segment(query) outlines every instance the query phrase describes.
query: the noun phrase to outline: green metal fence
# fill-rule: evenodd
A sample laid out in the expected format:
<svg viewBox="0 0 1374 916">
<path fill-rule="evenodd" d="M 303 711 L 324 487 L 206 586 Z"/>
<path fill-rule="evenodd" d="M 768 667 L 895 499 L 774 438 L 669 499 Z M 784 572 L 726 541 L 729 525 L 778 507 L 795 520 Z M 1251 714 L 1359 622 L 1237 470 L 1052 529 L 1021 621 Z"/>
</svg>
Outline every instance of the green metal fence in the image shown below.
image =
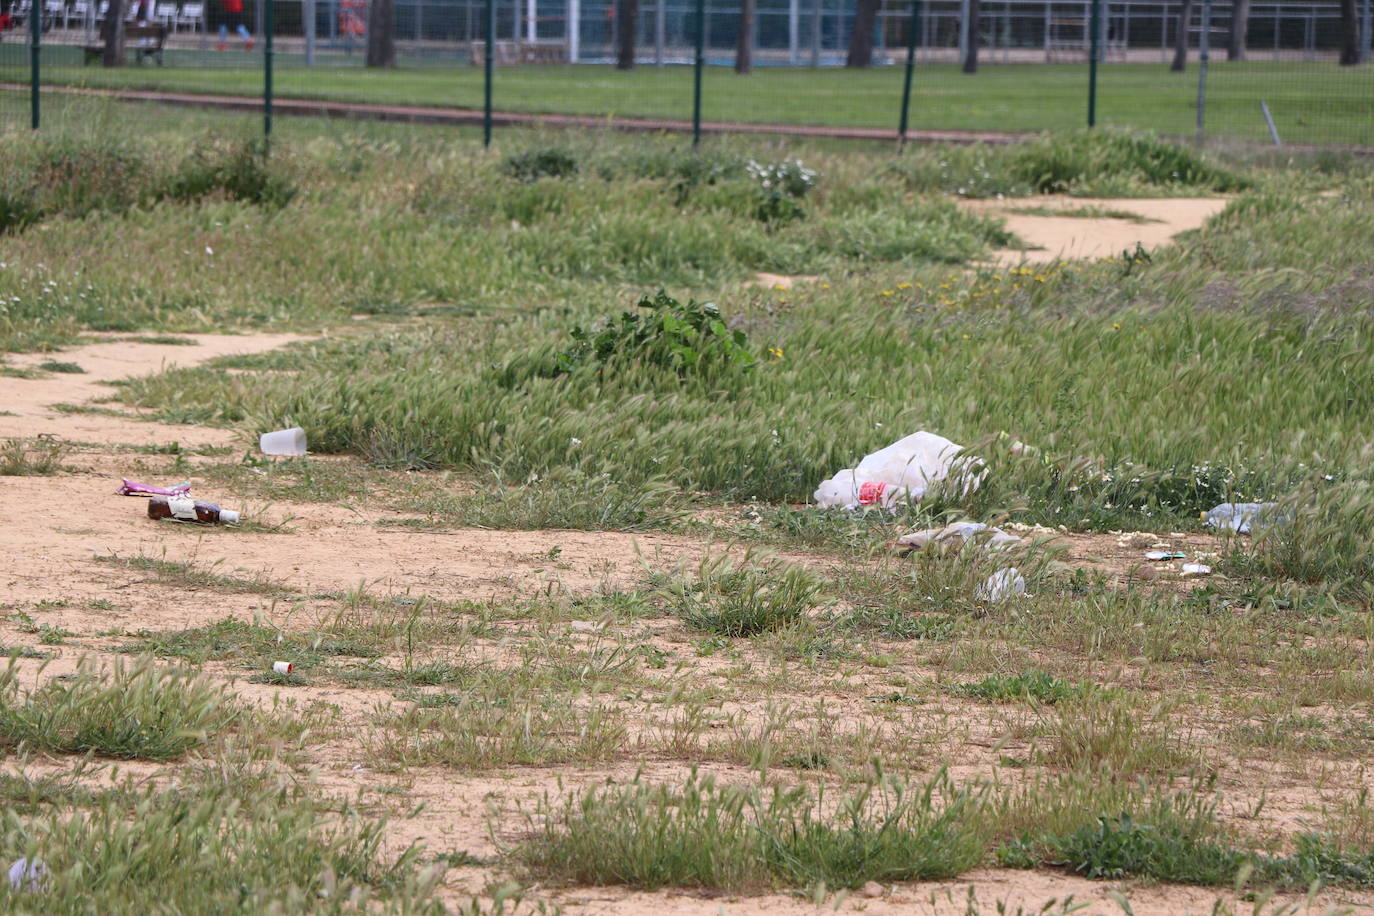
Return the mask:
<svg viewBox="0 0 1374 916">
<path fill-rule="evenodd" d="M 91 94 L 260 111 L 268 134 L 275 117 L 293 113 L 480 124 L 488 144 L 507 124 L 596 125 L 689 132 L 754 131 L 902 141 L 906 138 L 1001 139 L 1031 132 L 1093 126 L 1147 130 L 1170 136 L 1296 146 L 1374 148 L 1374 64 L 1370 63 L 1371 0 L 1356 0 L 1356 19 L 1336 0 L 1281 4 L 1244 0 L 729 0 L 730 7 L 700 0 L 113 0 L 0 0 L 0 114 L 4 129 L 36 128 L 72 99 Z M 106 53 L 116 32 L 124 39 L 122 53 Z"/>
</svg>

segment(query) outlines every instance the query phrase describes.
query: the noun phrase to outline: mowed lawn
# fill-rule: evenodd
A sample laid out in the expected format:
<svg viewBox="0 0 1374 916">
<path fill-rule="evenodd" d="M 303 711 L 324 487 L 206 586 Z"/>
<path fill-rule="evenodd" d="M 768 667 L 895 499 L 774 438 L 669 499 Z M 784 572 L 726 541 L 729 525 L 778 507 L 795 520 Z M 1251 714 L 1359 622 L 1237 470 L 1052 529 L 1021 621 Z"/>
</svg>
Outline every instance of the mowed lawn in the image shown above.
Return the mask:
<svg viewBox="0 0 1374 916">
<path fill-rule="evenodd" d="M 1331 62 L 1218 62 L 1210 67 L 1205 124 L 1210 135 L 1255 140 L 1269 139 L 1258 103 L 1267 101 L 1284 143 L 1374 145 L 1374 66 L 1342 68 Z M 986 65 L 977 75 L 966 75 L 950 64 L 918 67 L 911 108 L 912 128 L 987 131 L 1036 131 L 1077 127 L 1087 123 L 1087 65 Z M 897 129 L 903 74 L 899 66 L 862 71 L 762 68 L 747 77 L 717 66 L 705 74 L 703 117 L 709 121 Z M 692 76 L 690 67 L 641 67 L 629 73 L 598 65 L 499 68 L 495 76 L 494 105 L 502 111 L 689 120 L 692 113 Z M 371 72 L 354 64 L 303 68 L 297 56 L 281 55 L 276 74 L 276 92 L 284 97 L 430 106 L 481 107 L 483 96 L 482 70 L 468 66 L 407 68 Z M 81 66 L 77 49 L 54 46 L 45 53 L 44 80 L 56 84 L 250 95 L 262 92 L 261 58 L 236 52 L 169 51 L 166 67 L 131 67 L 115 70 Z M 1098 123 L 1103 126 L 1143 129 L 1169 135 L 1192 136 L 1196 122 L 1197 69 L 1195 63 L 1183 74 L 1170 73 L 1163 64 L 1104 64 L 1099 80 Z M 6 56 L 6 79 L 24 79 L 27 70 Z"/>
</svg>

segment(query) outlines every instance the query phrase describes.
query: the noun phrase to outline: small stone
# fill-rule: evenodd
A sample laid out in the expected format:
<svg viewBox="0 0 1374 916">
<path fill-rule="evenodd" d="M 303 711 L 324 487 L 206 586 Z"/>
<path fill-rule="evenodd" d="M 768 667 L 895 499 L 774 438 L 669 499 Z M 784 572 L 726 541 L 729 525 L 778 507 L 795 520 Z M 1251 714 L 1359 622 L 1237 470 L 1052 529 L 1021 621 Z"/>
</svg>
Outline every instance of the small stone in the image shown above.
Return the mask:
<svg viewBox="0 0 1374 916">
<path fill-rule="evenodd" d="M 1158 576 L 1158 572 L 1155 567 L 1147 564 L 1141 564 L 1133 569 L 1130 574 L 1130 578 L 1141 581 L 1154 581 Z"/>
<path fill-rule="evenodd" d="M 883 896 L 885 892 L 883 886 L 877 882 L 873 881 L 869 881 L 863 885 L 860 892 L 865 898 L 878 898 Z"/>
</svg>

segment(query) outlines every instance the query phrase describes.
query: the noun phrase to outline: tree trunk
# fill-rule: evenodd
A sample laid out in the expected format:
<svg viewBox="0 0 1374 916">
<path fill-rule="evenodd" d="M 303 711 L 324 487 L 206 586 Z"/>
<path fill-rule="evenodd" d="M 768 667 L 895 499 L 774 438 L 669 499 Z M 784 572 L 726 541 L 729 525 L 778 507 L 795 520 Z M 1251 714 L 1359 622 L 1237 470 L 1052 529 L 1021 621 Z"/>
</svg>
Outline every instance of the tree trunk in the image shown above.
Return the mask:
<svg viewBox="0 0 1374 916">
<path fill-rule="evenodd" d="M 371 0 L 367 28 L 366 66 L 370 68 L 394 68 L 396 64 L 395 37 L 395 17 L 394 0 Z"/>
<path fill-rule="evenodd" d="M 102 61 L 103 67 L 119 67 L 125 64 L 124 43 L 124 19 L 126 8 L 124 0 L 109 0 L 106 16 L 101 28 L 101 38 L 104 46 Z M 40 4 L 36 3 L 29 9 L 38 9 Z"/>
<path fill-rule="evenodd" d="M 980 0 L 968 0 L 967 46 L 962 67 L 963 73 L 972 74 L 977 73 L 980 36 Z"/>
<path fill-rule="evenodd" d="M 1170 69 L 1174 72 L 1183 72 L 1186 68 L 1189 39 L 1189 29 L 1193 8 L 1193 0 L 1184 0 L 1183 5 L 1179 14 L 1174 57 Z"/>
<path fill-rule="evenodd" d="M 1229 36 L 1227 60 L 1241 61 L 1246 59 L 1248 26 L 1250 14 L 1250 0 L 1234 0 Z"/>
<path fill-rule="evenodd" d="M 1342 37 L 1339 63 L 1343 66 L 1351 66 L 1360 63 L 1359 35 L 1360 37 L 1359 19 L 1356 9 L 1356 0 L 1341 0 L 1340 5 Z"/>
<path fill-rule="evenodd" d="M 735 63 L 735 71 L 739 74 L 749 74 L 752 70 L 753 31 L 756 0 L 741 0 Z"/>
<path fill-rule="evenodd" d="M 616 25 L 617 31 L 617 58 L 616 69 L 621 70 L 632 70 L 635 66 L 637 43 L 639 0 L 619 0 L 619 7 Z"/>
<path fill-rule="evenodd" d="M 874 29 L 880 0 L 857 0 L 846 62 L 847 68 L 869 68 L 872 64 L 874 41 Z"/>
</svg>

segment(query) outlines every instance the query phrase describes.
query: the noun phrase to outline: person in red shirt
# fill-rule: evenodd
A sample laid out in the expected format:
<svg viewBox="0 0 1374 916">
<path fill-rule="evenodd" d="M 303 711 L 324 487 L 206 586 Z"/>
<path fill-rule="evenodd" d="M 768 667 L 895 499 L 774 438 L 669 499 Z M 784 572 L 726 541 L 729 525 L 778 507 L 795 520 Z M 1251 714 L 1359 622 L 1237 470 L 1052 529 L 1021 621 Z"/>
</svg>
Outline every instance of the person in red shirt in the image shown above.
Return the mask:
<svg viewBox="0 0 1374 916">
<path fill-rule="evenodd" d="M 244 39 L 244 50 L 251 50 L 254 45 L 254 41 L 249 31 L 244 24 L 243 9 L 243 0 L 222 0 L 223 8 L 223 17 L 219 26 L 218 35 L 218 50 L 222 51 L 227 48 L 227 39 L 229 28 L 233 27 L 237 34 Z"/>
</svg>

